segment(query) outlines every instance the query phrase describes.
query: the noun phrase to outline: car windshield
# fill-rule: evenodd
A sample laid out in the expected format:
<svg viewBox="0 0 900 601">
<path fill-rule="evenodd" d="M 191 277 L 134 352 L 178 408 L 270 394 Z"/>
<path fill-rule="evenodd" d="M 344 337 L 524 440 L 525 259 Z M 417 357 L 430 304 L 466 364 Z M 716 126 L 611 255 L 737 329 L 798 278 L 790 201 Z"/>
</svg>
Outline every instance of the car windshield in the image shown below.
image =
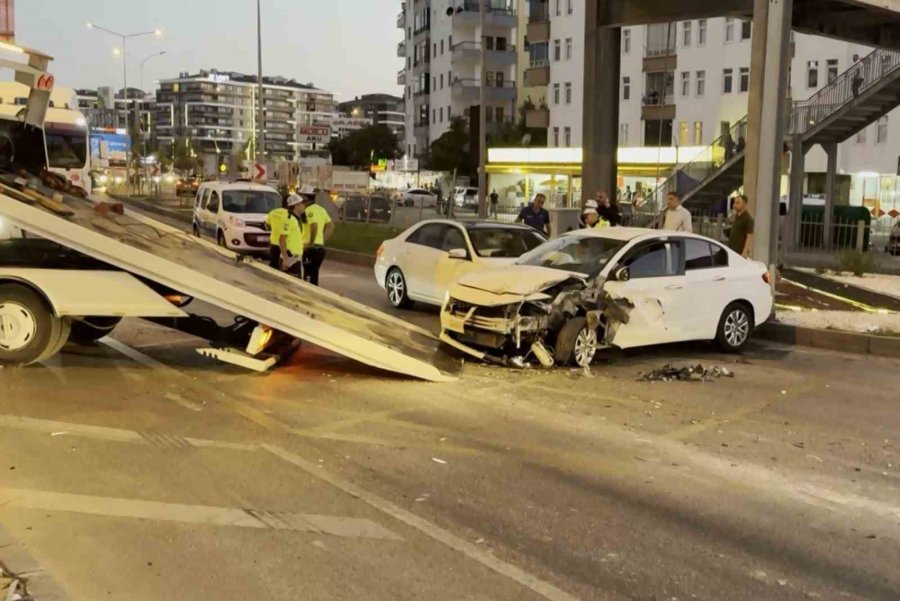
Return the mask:
<svg viewBox="0 0 900 601">
<path fill-rule="evenodd" d="M 475 252 L 479 257 L 498 258 L 517 258 L 543 244 L 546 240 L 538 232 L 529 228 L 493 227 L 485 228 L 471 228 L 467 230 Z"/>
<path fill-rule="evenodd" d="M 85 132 L 73 131 L 45 131 L 48 158 L 50 167 L 72 169 L 85 167 L 87 158 L 87 138 Z"/>
<path fill-rule="evenodd" d="M 577 236 L 570 235 L 557 238 L 538 247 L 521 257 L 516 263 L 523 265 L 531 265 L 581 273 L 590 277 L 598 275 L 607 264 L 626 243 L 625 241 L 593 236 Z"/>
<path fill-rule="evenodd" d="M 223 192 L 223 211 L 231 213 L 260 214 L 266 214 L 273 210 L 282 206 L 282 200 L 280 195 L 275 192 L 252 190 L 231 190 Z"/>
</svg>

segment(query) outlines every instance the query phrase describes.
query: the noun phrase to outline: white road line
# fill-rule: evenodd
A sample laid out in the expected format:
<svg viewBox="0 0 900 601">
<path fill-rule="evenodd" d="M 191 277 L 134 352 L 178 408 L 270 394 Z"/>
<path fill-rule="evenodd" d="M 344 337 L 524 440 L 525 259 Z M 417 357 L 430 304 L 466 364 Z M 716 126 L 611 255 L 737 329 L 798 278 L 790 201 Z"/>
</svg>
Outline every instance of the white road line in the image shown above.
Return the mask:
<svg viewBox="0 0 900 601">
<path fill-rule="evenodd" d="M 368 519 L 298 513 L 274 512 L 246 509 L 170 503 L 120 498 L 82 495 L 36 490 L 0 487 L 0 507 L 10 507 L 95 515 L 107 517 L 120 517 L 228 527 L 287 530 L 329 535 L 346 538 L 363 538 L 400 541 L 401 537 L 378 524 Z"/>
<path fill-rule="evenodd" d="M 314 464 L 276 445 L 262 443 L 261 447 L 287 462 L 324 481 L 434 539 L 478 562 L 497 573 L 507 577 L 551 601 L 578 601 L 578 598 L 528 573 L 523 570 L 492 555 L 486 550 L 451 533 L 377 495 L 373 494 L 338 476 L 330 473 L 318 464 Z"/>
<path fill-rule="evenodd" d="M 108 346 L 123 355 L 149 368 L 178 372 L 174 369 L 161 363 L 142 353 L 110 337 L 105 337 L 100 342 Z"/>
<path fill-rule="evenodd" d="M 0 428 L 6 428 L 60 436 L 74 436 L 107 441 L 133 443 L 145 445 L 151 444 L 146 435 L 132 430 L 32 418 L 7 415 L 0 415 Z M 258 445 L 251 443 L 230 442 L 187 437 L 183 439 L 193 447 L 202 448 L 216 448 L 228 450 L 247 451 L 255 451 L 259 449 Z"/>
</svg>

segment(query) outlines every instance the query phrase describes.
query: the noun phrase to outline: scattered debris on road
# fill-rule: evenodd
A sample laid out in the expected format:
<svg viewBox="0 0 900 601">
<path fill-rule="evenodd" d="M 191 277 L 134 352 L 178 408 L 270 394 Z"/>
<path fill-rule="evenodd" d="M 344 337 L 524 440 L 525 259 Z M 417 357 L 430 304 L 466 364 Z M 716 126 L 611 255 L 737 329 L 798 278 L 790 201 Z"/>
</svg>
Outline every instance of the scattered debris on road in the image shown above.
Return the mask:
<svg viewBox="0 0 900 601">
<path fill-rule="evenodd" d="M 717 366 L 706 368 L 701 364 L 694 366 L 677 367 L 671 364 L 666 364 L 661 368 L 646 372 L 639 372 L 637 379 L 639 381 L 648 381 L 652 382 L 659 381 L 665 382 L 674 381 L 701 381 L 705 382 L 724 377 L 733 378 L 735 373 L 725 367 Z"/>
<path fill-rule="evenodd" d="M 33 597 L 29 596 L 27 592 L 25 580 L 13 574 L 7 570 L 0 563 L 0 599 L 7 601 L 33 601 Z"/>
<path fill-rule="evenodd" d="M 436 463 L 444 465 L 448 462 L 444 460 L 436 457 L 432 457 L 432 461 Z"/>
</svg>

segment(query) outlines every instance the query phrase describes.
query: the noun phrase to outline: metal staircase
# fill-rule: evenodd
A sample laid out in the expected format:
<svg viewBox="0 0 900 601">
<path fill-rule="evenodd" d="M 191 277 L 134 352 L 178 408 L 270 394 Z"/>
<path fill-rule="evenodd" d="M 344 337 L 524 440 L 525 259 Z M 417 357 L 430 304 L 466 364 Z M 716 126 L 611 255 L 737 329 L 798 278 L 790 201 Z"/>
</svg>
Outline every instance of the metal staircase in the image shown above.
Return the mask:
<svg viewBox="0 0 900 601">
<path fill-rule="evenodd" d="M 900 105 L 900 52 L 878 48 L 806 100 L 793 103 L 786 126 L 787 141 L 800 134 L 804 151 L 817 144 L 841 143 Z M 687 208 L 708 209 L 742 186 L 747 122 L 745 117 L 688 163 L 677 169 L 671 177 L 664 181 L 636 212 L 634 225 L 643 226 L 651 225 L 665 206 L 666 196 L 673 191 L 679 191 Z"/>
</svg>

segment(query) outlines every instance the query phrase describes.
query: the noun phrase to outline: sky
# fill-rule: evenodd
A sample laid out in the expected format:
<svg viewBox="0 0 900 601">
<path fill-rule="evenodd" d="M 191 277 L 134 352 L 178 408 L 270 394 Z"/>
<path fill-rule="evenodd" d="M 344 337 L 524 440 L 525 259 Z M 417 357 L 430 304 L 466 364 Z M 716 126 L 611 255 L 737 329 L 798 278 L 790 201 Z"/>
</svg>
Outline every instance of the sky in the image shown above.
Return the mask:
<svg viewBox="0 0 900 601">
<path fill-rule="evenodd" d="M 128 86 L 139 87 L 141 59 L 155 52 L 166 51 L 165 55 L 148 60 L 144 69 L 144 89 L 151 89 L 155 80 L 175 77 L 184 70 L 193 73 L 203 69 L 257 73 L 256 0 L 16 0 L 16 43 L 39 50 L 55 57 L 50 67 L 59 84 L 75 88 L 93 88 L 108 85 L 120 88 L 123 80 L 122 60 L 112 53 L 121 43 L 119 38 L 86 27 L 87 21 L 124 34 L 163 29 L 163 37 L 144 37 L 128 40 Z M 401 94 L 402 90 L 396 83 L 396 72 L 403 66 L 396 56 L 396 45 L 402 38 L 395 21 L 401 4 L 396 0 L 262 0 L 263 74 L 284 76 L 334 92 L 339 102 L 367 93 Z"/>
</svg>

